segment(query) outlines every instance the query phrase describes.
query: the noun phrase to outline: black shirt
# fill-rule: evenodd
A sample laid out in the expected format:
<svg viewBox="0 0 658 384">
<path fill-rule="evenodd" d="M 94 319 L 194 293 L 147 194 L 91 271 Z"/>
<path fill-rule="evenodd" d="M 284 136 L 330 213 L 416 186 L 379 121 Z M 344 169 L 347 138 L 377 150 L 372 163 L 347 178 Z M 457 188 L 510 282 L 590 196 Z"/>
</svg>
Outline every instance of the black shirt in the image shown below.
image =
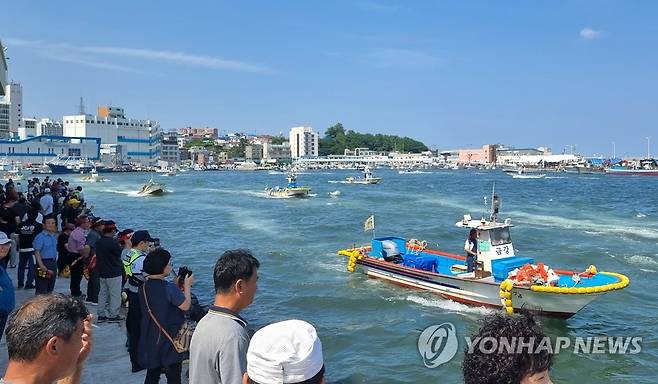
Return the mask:
<svg viewBox="0 0 658 384">
<path fill-rule="evenodd" d="M 122 248 L 117 240 L 112 237 L 103 236 L 95 243 L 96 261 L 96 267 L 101 278 L 110 278 L 117 277 L 122 275 L 123 266 L 121 258 Z"/>
<path fill-rule="evenodd" d="M 29 219 L 19 224 L 18 228 L 19 240 L 19 249 L 26 249 L 33 248 L 33 242 L 36 235 L 42 231 L 42 225 L 35 221 Z"/>
</svg>

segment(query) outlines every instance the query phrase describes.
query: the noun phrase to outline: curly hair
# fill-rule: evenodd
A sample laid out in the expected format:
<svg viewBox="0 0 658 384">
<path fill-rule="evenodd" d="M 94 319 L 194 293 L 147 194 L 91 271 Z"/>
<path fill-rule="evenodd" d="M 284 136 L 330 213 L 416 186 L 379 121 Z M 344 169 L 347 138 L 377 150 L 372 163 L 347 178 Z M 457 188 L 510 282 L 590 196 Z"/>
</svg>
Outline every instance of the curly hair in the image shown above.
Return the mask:
<svg viewBox="0 0 658 384">
<path fill-rule="evenodd" d="M 482 320 L 482 324 L 477 334 L 472 337 L 473 345 L 466 348 L 464 360 L 462 366 L 465 384 L 518 384 L 527 376 L 546 371 L 551 367 L 553 360 L 553 352 L 549 349 L 537 347 L 546 337 L 541 328 L 529 313 L 511 316 L 497 313 Z M 523 341 L 527 351 L 521 351 L 517 348 L 507 349 L 499 348 L 491 354 L 491 345 L 486 345 L 487 341 L 491 344 L 494 339 L 501 344 L 500 340 L 510 340 L 515 338 Z"/>
</svg>

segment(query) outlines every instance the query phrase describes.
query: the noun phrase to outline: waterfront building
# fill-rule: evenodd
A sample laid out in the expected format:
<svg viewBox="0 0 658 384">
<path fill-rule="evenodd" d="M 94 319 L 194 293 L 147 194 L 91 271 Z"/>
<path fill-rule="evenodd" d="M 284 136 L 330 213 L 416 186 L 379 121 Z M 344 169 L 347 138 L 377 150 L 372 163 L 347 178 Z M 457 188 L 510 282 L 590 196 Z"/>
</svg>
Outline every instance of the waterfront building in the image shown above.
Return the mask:
<svg viewBox="0 0 658 384">
<path fill-rule="evenodd" d="M 250 161 L 260 161 L 263 156 L 263 145 L 257 144 L 252 144 L 245 146 L 245 160 Z"/>
<path fill-rule="evenodd" d="M 295 163 L 305 167 L 314 168 L 347 168 L 354 167 L 359 165 L 400 167 L 423 166 L 430 166 L 438 162 L 438 158 L 430 151 L 419 153 L 411 153 L 391 152 L 387 154 L 353 156 L 337 155 L 331 155 L 324 157 L 309 158 L 311 157 L 295 159 Z"/>
<path fill-rule="evenodd" d="M 99 137 L 102 144 L 117 144 L 122 146 L 125 156 L 120 162 L 144 165 L 155 165 L 160 158 L 161 152 L 161 134 L 160 127 L 158 121 L 127 118 L 122 108 L 107 106 L 98 106 L 98 115 L 84 114 L 64 116 L 63 127 L 64 135 L 72 137 Z"/>
<path fill-rule="evenodd" d="M 161 151 L 161 155 L 160 160 L 165 162 L 169 165 L 180 165 L 181 159 L 181 151 L 178 144 L 176 132 L 169 132 L 163 136 L 162 140 Z"/>
<path fill-rule="evenodd" d="M 14 136 L 18 134 L 19 128 L 23 127 L 22 121 L 23 119 L 23 93 L 21 84 L 17 82 L 12 81 L 6 86 L 5 95 L 5 101 L 10 105 L 9 120 L 9 133 Z"/>
<path fill-rule="evenodd" d="M 546 164 L 556 164 L 560 163 L 565 164 L 571 164 L 580 162 L 583 157 L 572 154 L 552 154 L 550 149 L 545 147 L 541 147 L 539 148 L 498 148 L 496 156 L 498 164 L 516 164 L 521 165 L 525 164 L 529 165 Z"/>
<path fill-rule="evenodd" d="M 10 116 L 10 104 L 4 102 L 3 98 L 0 98 L 0 138 L 7 138 L 10 136 L 9 132 L 10 132 L 9 128 Z"/>
<path fill-rule="evenodd" d="M 58 121 L 54 121 L 48 118 L 43 118 L 36 122 L 36 136 L 63 136 L 63 127 L 62 123 Z"/>
<path fill-rule="evenodd" d="M 496 163 L 496 146 L 488 144 L 483 146 L 479 149 L 460 149 L 458 157 L 458 163 L 463 164 L 482 164 L 487 165 Z"/>
<path fill-rule="evenodd" d="M 79 156 L 89 158 L 89 160 L 100 160 L 100 138 L 77 138 L 58 136 L 38 136 L 21 139 L 6 139 L 0 140 L 0 157 L 5 157 L 13 162 L 22 163 L 45 164 L 46 162 L 59 155 L 64 156 Z"/>
<path fill-rule="evenodd" d="M 37 120 L 34 118 L 22 118 L 22 126 L 18 128 L 18 138 L 24 139 L 29 137 L 33 137 L 37 136 L 36 128 Z"/>
<path fill-rule="evenodd" d="M 283 162 L 288 163 L 291 161 L 291 151 L 289 142 L 285 142 L 282 144 L 273 144 L 269 142 L 265 142 L 263 145 L 263 159 L 268 162 L 273 163 L 279 163 Z"/>
<path fill-rule="evenodd" d="M 291 155 L 293 159 L 296 159 L 308 157 L 317 157 L 319 153 L 319 134 L 314 131 L 312 127 L 307 127 L 302 126 L 290 128 L 289 139 L 291 151 Z"/>
</svg>

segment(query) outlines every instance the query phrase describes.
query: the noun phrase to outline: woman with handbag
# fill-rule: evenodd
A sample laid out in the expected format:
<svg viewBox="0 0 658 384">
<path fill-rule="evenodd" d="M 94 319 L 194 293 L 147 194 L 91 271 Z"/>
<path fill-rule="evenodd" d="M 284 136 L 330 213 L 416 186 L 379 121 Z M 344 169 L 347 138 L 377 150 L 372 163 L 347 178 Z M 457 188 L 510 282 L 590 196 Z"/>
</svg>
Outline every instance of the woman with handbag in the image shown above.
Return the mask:
<svg viewBox="0 0 658 384">
<path fill-rule="evenodd" d="M 181 384 L 181 374 L 182 362 L 187 356 L 187 349 L 192 330 L 185 321 L 185 312 L 191 307 L 191 289 L 194 279 L 192 275 L 186 276 L 183 283 L 183 291 L 175 284 L 165 280 L 170 274 L 172 270 L 171 257 L 170 253 L 162 248 L 158 248 L 147 255 L 143 263 L 143 272 L 148 275 L 144 283 L 139 289 L 139 297 L 142 309 L 139 361 L 142 366 L 147 369 L 145 384 L 158 383 L 160 376 L 164 371 L 168 384 Z"/>
</svg>

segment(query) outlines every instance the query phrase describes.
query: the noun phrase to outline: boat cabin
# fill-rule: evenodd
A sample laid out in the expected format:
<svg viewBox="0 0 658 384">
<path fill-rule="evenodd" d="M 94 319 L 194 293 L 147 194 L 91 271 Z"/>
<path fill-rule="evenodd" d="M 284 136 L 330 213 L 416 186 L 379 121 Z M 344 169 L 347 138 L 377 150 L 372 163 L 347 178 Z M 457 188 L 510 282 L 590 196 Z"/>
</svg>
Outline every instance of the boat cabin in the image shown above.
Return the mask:
<svg viewBox="0 0 658 384">
<path fill-rule="evenodd" d="M 383 237 L 373 239 L 369 256 L 404 265 L 404 266 L 450 276 L 457 276 L 467 278 L 491 278 L 495 281 L 504 281 L 511 271 L 528 263 L 534 264 L 534 258 L 516 256 L 509 229 L 513 226 L 509 219 L 502 223 L 494 221 L 480 220 L 472 220 L 469 215 L 465 215 L 463 220 L 457 223 L 458 227 L 477 230 L 478 253 L 477 273 L 467 272 L 465 256 L 438 251 L 426 249 L 426 243 L 414 239 L 410 240 L 398 237 Z"/>
</svg>

